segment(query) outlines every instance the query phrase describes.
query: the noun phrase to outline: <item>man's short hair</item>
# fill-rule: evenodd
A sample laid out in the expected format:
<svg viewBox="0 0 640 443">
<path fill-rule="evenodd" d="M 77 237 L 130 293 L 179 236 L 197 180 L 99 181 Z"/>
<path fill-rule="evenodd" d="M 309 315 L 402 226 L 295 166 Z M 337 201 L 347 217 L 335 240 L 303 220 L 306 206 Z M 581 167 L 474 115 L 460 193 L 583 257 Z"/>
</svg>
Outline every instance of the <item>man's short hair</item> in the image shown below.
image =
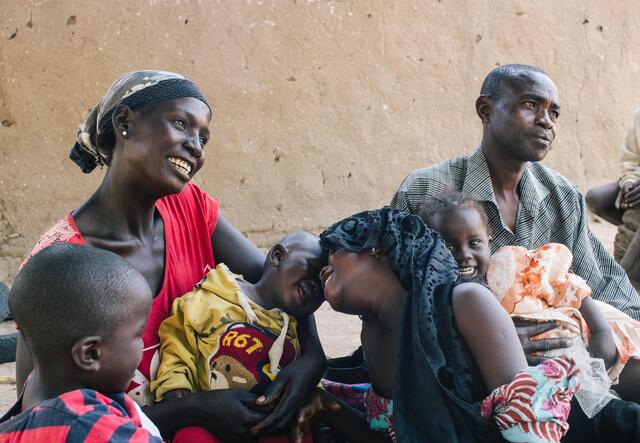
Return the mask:
<svg viewBox="0 0 640 443">
<path fill-rule="evenodd" d="M 541 69 L 534 66 L 523 64 L 507 64 L 493 69 L 486 77 L 481 88 L 480 95 L 488 96 L 494 100 L 498 100 L 501 96 L 505 85 L 511 85 L 515 81 L 521 80 L 528 81 L 532 81 L 533 74 L 539 74 L 548 75 Z"/>
<path fill-rule="evenodd" d="M 114 333 L 121 319 L 129 310 L 133 301 L 128 290 L 129 285 L 134 278 L 144 278 L 122 258 L 114 253 L 87 245 L 67 244 L 57 244 L 46 248 L 31 258 L 16 277 L 9 294 L 9 303 L 12 314 L 35 359 L 42 364 L 54 361 L 64 355 L 70 355 L 70 349 L 77 340 L 86 336 L 98 336 L 107 337 Z"/>
</svg>

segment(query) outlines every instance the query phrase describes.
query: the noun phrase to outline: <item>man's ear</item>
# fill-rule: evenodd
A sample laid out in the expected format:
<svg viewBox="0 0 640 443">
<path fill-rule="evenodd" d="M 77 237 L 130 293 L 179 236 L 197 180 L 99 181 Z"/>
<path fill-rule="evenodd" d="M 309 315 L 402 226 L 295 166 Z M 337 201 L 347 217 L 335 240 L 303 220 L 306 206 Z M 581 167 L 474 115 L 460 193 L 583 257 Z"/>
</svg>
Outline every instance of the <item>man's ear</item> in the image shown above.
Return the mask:
<svg viewBox="0 0 640 443">
<path fill-rule="evenodd" d="M 101 346 L 103 342 L 101 337 L 97 336 L 90 336 L 79 339 L 71 348 L 71 355 L 74 362 L 80 369 L 92 372 L 97 372 L 101 366 L 101 357 L 102 353 Z"/>
<path fill-rule="evenodd" d="M 476 100 L 476 111 L 481 120 L 483 124 L 489 123 L 491 113 L 493 109 L 494 101 L 490 97 L 485 95 L 480 95 Z"/>
<path fill-rule="evenodd" d="M 114 111 L 112 115 L 112 122 L 115 132 L 116 139 L 121 138 L 127 138 L 130 134 L 132 127 L 132 121 L 134 117 L 133 111 L 127 106 L 123 105 L 117 107 Z"/>
<path fill-rule="evenodd" d="M 279 244 L 274 245 L 269 252 L 268 259 L 270 264 L 275 267 L 278 268 L 280 265 L 289 254 L 288 250 L 285 245 Z"/>
</svg>

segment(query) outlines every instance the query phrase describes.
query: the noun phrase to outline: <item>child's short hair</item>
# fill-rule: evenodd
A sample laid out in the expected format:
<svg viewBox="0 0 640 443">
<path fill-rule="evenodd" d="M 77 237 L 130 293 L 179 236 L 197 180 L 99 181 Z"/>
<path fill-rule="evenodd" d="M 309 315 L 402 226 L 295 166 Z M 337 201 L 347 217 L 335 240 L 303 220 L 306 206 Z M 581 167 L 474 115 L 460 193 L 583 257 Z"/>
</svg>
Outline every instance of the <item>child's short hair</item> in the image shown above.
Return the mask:
<svg viewBox="0 0 640 443">
<path fill-rule="evenodd" d="M 427 198 L 420 206 L 417 213 L 428 226 L 431 219 L 437 214 L 450 212 L 455 210 L 464 209 L 474 209 L 478 211 L 487 229 L 489 229 L 489 220 L 482 204 L 478 201 L 468 197 L 457 191 L 446 191 L 437 196 Z"/>
<path fill-rule="evenodd" d="M 46 248 L 31 258 L 17 275 L 9 295 L 9 303 L 12 314 L 36 361 L 45 364 L 69 354 L 71 348 L 78 339 L 88 336 L 108 337 L 115 331 L 121 318 L 129 311 L 131 303 L 128 287 L 133 278 L 144 278 L 122 258 L 114 253 L 87 245 L 67 244 L 57 244 Z"/>
</svg>

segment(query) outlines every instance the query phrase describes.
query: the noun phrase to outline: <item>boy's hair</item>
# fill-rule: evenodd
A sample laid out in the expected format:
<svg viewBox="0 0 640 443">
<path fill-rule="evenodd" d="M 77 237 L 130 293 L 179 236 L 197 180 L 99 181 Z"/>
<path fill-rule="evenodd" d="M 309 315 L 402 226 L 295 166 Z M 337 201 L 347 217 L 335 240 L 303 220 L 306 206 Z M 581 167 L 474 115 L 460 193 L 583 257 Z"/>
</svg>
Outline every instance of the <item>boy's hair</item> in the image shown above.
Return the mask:
<svg viewBox="0 0 640 443">
<path fill-rule="evenodd" d="M 127 289 L 132 278 L 142 278 L 140 274 L 122 258 L 114 253 L 87 245 L 67 244 L 57 244 L 46 248 L 31 258 L 17 276 L 9 294 L 9 303 L 12 314 L 35 359 L 42 364 L 52 362 L 64 355 L 70 356 L 70 349 L 78 339 L 88 336 L 98 336 L 107 337 L 114 333 L 121 319 L 130 308 L 131 297 Z"/>
<path fill-rule="evenodd" d="M 482 205 L 479 201 L 468 197 L 457 191 L 446 191 L 437 196 L 427 198 L 420 206 L 417 213 L 428 226 L 431 219 L 437 214 L 450 212 L 455 210 L 466 209 L 474 209 L 478 211 L 487 230 L 489 229 L 489 221 L 486 213 Z"/>
</svg>

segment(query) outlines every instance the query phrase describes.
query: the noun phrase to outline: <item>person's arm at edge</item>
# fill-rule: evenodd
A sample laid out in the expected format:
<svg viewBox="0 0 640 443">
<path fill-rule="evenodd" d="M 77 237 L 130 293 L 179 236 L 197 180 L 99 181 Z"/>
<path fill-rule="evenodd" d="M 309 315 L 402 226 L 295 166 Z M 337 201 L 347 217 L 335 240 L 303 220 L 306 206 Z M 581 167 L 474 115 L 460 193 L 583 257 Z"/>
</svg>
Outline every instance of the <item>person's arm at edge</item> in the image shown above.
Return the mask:
<svg viewBox="0 0 640 443">
<path fill-rule="evenodd" d="M 635 319 L 640 321 L 640 297 L 631 284 L 624 270 L 608 253 L 602 244 L 589 229 L 587 218 L 586 205 L 583 197 L 580 193 L 577 198 L 577 211 L 578 221 L 573 244 L 570 248 L 574 256 L 572 265 L 574 273 L 582 277 L 592 290 L 592 298 L 608 303 Z M 615 299 L 606 300 L 601 294 L 610 286 L 614 288 L 609 288 L 609 292 L 618 294 Z"/>
<path fill-rule="evenodd" d="M 483 286 L 475 283 L 464 283 L 455 287 L 452 297 L 454 319 L 459 331 L 470 351 L 477 365 L 489 392 L 500 386 L 511 382 L 518 371 L 528 367 L 522 347 L 511 318 L 490 291 Z"/>
</svg>

